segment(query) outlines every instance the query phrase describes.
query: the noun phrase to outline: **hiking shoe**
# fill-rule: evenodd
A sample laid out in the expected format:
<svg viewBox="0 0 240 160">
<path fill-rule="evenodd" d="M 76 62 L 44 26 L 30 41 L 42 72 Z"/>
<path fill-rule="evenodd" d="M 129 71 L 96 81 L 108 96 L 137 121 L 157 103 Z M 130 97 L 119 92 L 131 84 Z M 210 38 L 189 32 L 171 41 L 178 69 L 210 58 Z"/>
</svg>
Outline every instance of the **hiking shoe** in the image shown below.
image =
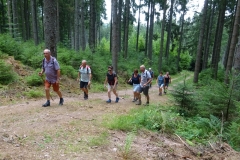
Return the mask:
<svg viewBox="0 0 240 160">
<path fill-rule="evenodd" d="M 60 98 L 59 105 L 63 105 L 64 99 L 62 98 Z"/>
<path fill-rule="evenodd" d="M 86 94 L 84 91 L 84 99 L 85 99 L 87 95 Z"/>
<path fill-rule="evenodd" d="M 46 107 L 50 106 L 50 101 L 48 100 L 44 105 L 43 103 L 42 107 Z"/>
<path fill-rule="evenodd" d="M 119 99 L 119 97 L 116 97 L 116 101 L 114 102 L 118 103 Z"/>
<path fill-rule="evenodd" d="M 159 93 L 159 96 L 162 96 L 162 93 Z"/>
<path fill-rule="evenodd" d="M 147 102 L 143 105 L 145 106 L 149 106 L 149 102 Z"/>
<path fill-rule="evenodd" d="M 107 103 L 111 103 L 111 99 L 110 99 L 105 102 Z"/>
<path fill-rule="evenodd" d="M 165 94 L 166 94 L 165 90 L 164 93 Z"/>
<path fill-rule="evenodd" d="M 132 101 L 132 102 L 136 102 L 138 100 L 134 98 Z"/>
<path fill-rule="evenodd" d="M 84 95 L 84 100 L 87 100 L 88 99 L 88 95 L 87 94 L 86 95 L 84 91 L 85 97 Z"/>
<path fill-rule="evenodd" d="M 140 100 L 135 104 L 137 105 L 141 105 L 141 100 Z"/>
</svg>

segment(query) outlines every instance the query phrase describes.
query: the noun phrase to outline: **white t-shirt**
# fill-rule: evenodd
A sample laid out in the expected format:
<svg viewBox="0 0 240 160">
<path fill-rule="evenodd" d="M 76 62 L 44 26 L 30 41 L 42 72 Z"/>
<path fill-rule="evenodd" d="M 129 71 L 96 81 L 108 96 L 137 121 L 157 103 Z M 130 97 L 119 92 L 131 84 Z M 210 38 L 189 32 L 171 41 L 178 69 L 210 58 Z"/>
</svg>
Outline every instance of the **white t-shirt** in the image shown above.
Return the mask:
<svg viewBox="0 0 240 160">
<path fill-rule="evenodd" d="M 91 70 L 90 67 L 86 66 L 85 68 L 81 67 L 79 70 L 79 71 L 81 75 L 81 81 L 84 82 L 89 82 L 89 74 L 91 74 Z"/>
</svg>

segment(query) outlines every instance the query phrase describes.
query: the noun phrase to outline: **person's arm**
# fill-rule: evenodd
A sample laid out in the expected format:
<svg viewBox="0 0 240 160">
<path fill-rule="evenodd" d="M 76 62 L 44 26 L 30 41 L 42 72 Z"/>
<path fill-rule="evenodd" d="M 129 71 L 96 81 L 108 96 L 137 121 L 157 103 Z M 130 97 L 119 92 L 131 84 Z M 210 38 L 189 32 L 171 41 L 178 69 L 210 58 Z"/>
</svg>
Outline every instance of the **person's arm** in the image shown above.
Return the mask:
<svg viewBox="0 0 240 160">
<path fill-rule="evenodd" d="M 107 75 L 104 82 L 104 86 L 106 86 L 108 78 L 107 79 Z"/>
<path fill-rule="evenodd" d="M 118 81 L 117 76 L 115 76 L 114 79 L 115 83 L 114 81 L 114 84 L 113 88 L 115 88 Z"/>
<path fill-rule="evenodd" d="M 80 76 L 81 74 L 79 70 L 78 75 L 77 81 L 80 81 Z"/>
<path fill-rule="evenodd" d="M 169 83 L 171 83 L 171 78 L 169 74 Z"/>
<path fill-rule="evenodd" d="M 38 73 L 39 76 L 42 76 L 45 70 L 42 68 L 41 72 Z"/>
<path fill-rule="evenodd" d="M 89 80 L 88 85 L 92 84 L 91 83 L 92 75 L 93 74 L 89 73 Z"/>
</svg>

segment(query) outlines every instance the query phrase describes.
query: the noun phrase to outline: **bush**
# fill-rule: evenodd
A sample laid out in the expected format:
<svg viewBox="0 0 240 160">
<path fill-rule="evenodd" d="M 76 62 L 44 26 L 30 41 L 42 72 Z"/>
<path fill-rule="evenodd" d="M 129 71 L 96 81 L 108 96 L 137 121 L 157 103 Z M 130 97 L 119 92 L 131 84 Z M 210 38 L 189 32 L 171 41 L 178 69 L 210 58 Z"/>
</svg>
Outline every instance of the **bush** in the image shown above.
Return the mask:
<svg viewBox="0 0 240 160">
<path fill-rule="evenodd" d="M 16 75 L 13 71 L 10 65 L 7 65 L 4 61 L 0 60 L 0 84 L 5 85 L 6 85 L 16 80 Z"/>
<path fill-rule="evenodd" d="M 44 96 L 43 92 L 38 90 L 31 90 L 27 92 L 23 92 L 25 93 L 23 94 L 29 98 L 39 98 Z"/>
<path fill-rule="evenodd" d="M 76 79 L 78 75 L 78 71 L 71 66 L 63 65 L 60 66 L 61 73 L 62 75 L 66 75 L 67 76 L 70 78 Z"/>
<path fill-rule="evenodd" d="M 42 83 L 44 83 L 42 78 L 38 75 L 38 72 L 40 72 L 40 69 L 37 70 L 31 75 L 27 77 L 26 78 L 26 83 L 31 86 L 39 86 L 44 84 Z"/>
<path fill-rule="evenodd" d="M 227 130 L 226 136 L 229 144 L 235 149 L 235 150 L 240 151 L 240 135 L 239 137 L 240 133 L 240 119 L 237 121 L 235 121 L 231 123 Z"/>
</svg>

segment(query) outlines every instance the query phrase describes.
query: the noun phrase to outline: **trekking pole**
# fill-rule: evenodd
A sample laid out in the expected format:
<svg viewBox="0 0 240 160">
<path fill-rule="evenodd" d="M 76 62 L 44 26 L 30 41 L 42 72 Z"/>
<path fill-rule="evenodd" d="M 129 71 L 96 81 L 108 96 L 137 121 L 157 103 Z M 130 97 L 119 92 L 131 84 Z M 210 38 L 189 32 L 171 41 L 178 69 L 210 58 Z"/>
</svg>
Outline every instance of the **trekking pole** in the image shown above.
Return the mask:
<svg viewBox="0 0 240 160">
<path fill-rule="evenodd" d="M 44 85 L 45 83 L 45 82 L 43 78 L 43 76 L 41 76 L 41 78 L 43 82 Z M 51 95 L 49 91 L 50 98 L 54 101 L 54 100 Z"/>
</svg>

